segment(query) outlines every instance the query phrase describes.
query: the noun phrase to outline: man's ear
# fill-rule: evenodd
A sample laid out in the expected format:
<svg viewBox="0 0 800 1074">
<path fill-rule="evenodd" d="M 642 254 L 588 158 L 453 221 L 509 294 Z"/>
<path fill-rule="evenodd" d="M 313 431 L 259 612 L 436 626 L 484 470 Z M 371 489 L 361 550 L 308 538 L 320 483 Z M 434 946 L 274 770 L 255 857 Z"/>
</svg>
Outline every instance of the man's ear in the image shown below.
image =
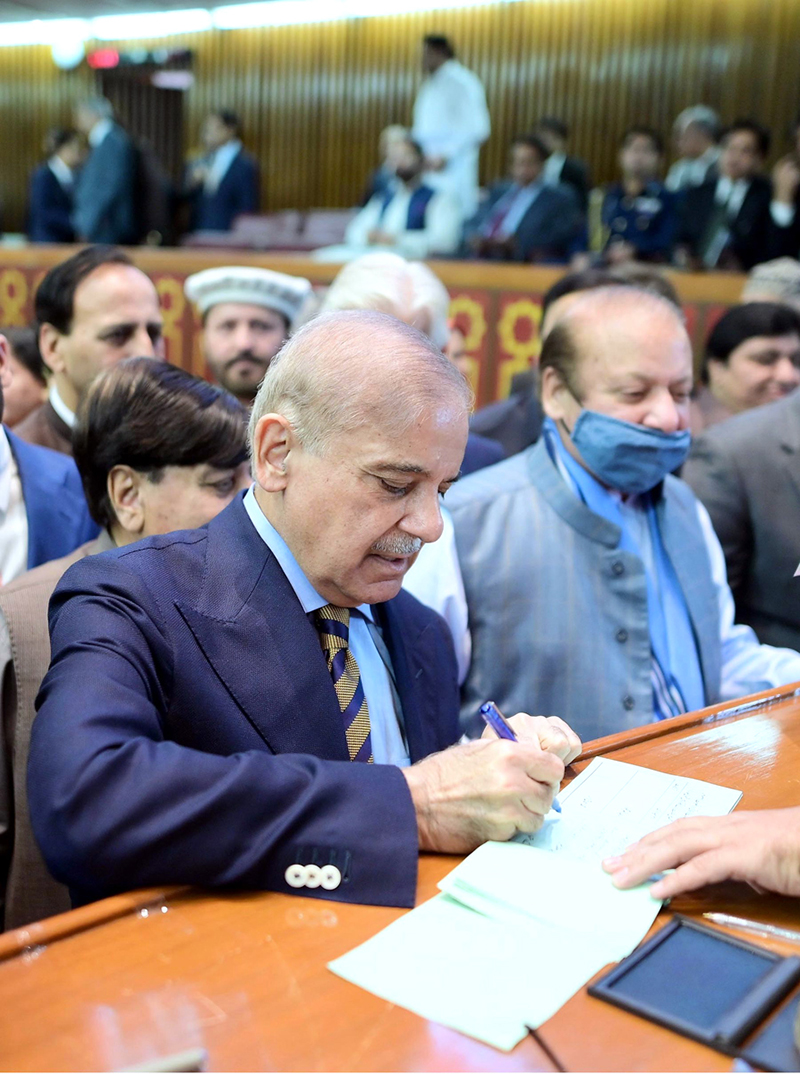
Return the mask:
<svg viewBox="0 0 800 1074">
<path fill-rule="evenodd" d="M 51 324 L 46 323 L 40 326 L 39 335 L 39 346 L 43 361 L 53 373 L 60 373 L 65 371 L 65 365 L 61 351 L 62 334 Z"/>
<path fill-rule="evenodd" d="M 543 409 L 546 415 L 555 421 L 571 418 L 574 414 L 575 400 L 557 370 L 548 365 L 540 374 L 540 396 Z"/>
<path fill-rule="evenodd" d="M 290 453 L 299 449 L 295 432 L 287 418 L 280 414 L 272 413 L 263 416 L 257 423 L 255 431 L 251 464 L 253 474 L 259 486 L 267 492 L 282 492 L 287 486 Z"/>
<path fill-rule="evenodd" d="M 107 475 L 107 492 L 115 515 L 120 526 L 129 534 L 138 535 L 144 532 L 146 518 L 142 487 L 145 477 L 126 465 L 116 465 Z"/>
</svg>

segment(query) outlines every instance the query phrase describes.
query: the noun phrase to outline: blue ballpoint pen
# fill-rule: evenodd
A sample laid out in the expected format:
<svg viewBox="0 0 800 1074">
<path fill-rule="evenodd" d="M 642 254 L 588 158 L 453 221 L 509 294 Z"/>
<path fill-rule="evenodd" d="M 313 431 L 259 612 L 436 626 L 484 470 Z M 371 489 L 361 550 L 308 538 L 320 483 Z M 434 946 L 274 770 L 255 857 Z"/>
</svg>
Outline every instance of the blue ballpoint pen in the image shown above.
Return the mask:
<svg viewBox="0 0 800 1074">
<path fill-rule="evenodd" d="M 480 714 L 484 721 L 495 733 L 498 737 L 514 741 L 518 741 L 516 733 L 493 701 L 489 701 L 480 706 Z M 557 798 L 554 798 L 551 808 L 561 814 L 561 808 Z"/>
</svg>

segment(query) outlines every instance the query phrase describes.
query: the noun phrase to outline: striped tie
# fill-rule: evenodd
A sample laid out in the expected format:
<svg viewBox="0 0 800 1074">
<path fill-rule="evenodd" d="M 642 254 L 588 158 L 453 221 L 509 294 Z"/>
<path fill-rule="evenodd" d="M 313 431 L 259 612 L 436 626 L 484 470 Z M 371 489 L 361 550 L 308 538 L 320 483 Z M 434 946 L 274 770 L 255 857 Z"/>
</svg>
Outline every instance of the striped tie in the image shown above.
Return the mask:
<svg viewBox="0 0 800 1074">
<path fill-rule="evenodd" d="M 368 705 L 362 686 L 358 665 L 349 647 L 349 632 L 350 610 L 328 604 L 315 612 L 316 624 L 343 717 L 345 732 L 350 760 L 373 763 Z"/>
</svg>

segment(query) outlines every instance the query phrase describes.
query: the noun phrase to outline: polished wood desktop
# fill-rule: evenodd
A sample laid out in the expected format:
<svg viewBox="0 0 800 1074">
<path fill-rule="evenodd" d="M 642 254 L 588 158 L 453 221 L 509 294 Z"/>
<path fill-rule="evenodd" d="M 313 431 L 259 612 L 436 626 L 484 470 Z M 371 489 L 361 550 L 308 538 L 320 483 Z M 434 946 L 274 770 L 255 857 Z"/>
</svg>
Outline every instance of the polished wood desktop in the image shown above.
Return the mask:
<svg viewBox="0 0 800 1074">
<path fill-rule="evenodd" d="M 325 965 L 395 920 L 403 911 L 267 893 L 221 895 L 176 888 L 127 894 L 0 936 L 0 1070 L 117 1070 L 198 1046 L 208 1050 L 208 1070 L 429 1071 L 558 1069 L 530 1036 L 507 1055 L 376 998 L 333 975 Z M 737 717 L 715 717 L 718 707 L 590 743 L 575 770 L 599 754 L 744 790 L 740 810 L 800 805 L 800 697 L 777 702 Z M 588 996 L 585 987 L 540 1029 L 540 1037 L 565 1070 L 730 1070 L 731 1059 Z M 672 910 L 696 916 L 709 909 L 796 927 L 799 901 L 758 894 L 743 885 L 725 884 L 676 901 L 658 916 L 655 929 L 666 923 Z M 457 858 L 424 854 L 420 861 L 418 902 L 434 896 L 437 881 L 457 863 Z M 548 967 L 533 965 L 530 978 L 546 976 Z M 756 940 L 789 955 L 798 949 Z"/>
</svg>

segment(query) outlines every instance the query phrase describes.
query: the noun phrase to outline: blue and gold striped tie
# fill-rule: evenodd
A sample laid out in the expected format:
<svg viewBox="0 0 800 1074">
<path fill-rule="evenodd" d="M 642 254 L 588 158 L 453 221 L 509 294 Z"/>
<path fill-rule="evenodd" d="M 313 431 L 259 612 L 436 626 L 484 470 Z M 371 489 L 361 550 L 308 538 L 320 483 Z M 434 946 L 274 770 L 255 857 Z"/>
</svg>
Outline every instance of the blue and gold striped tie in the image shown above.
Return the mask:
<svg viewBox="0 0 800 1074">
<path fill-rule="evenodd" d="M 316 624 L 343 717 L 348 750 L 351 761 L 373 763 L 368 705 L 363 689 L 358 665 L 349 647 L 349 632 L 350 610 L 328 604 L 315 612 Z"/>
</svg>

